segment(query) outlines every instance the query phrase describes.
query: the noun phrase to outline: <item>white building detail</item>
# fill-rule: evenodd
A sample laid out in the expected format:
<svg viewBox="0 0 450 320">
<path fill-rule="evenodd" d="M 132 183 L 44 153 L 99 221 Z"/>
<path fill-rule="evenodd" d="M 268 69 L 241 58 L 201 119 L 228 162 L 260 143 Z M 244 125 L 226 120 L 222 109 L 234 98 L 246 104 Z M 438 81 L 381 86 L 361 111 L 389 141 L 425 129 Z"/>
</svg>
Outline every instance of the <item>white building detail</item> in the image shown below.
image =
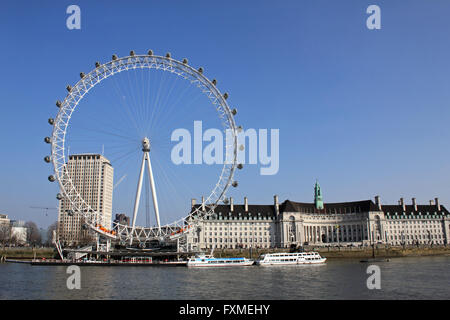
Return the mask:
<svg viewBox="0 0 450 320">
<path fill-rule="evenodd" d="M 382 205 L 379 196 L 375 197 L 374 201 L 370 200 L 336 203 L 323 203 L 320 187 L 316 182 L 314 203 L 304 203 L 287 200 L 280 204 L 275 194 L 273 205 L 249 205 L 246 197 L 243 205 L 236 205 L 230 197 L 229 204 L 217 206 L 213 215 L 200 223 L 196 229 L 188 235 L 188 242 L 191 248 L 205 249 L 216 248 L 287 248 L 293 246 L 312 245 L 319 246 L 356 245 L 388 244 L 396 246 L 405 245 L 441 245 L 448 244 L 450 232 L 450 212 L 440 204 L 438 198 L 426 205 L 418 205 L 413 197 L 411 205 L 406 205 L 402 199 L 395 205 Z M 202 205 L 195 204 L 194 198 L 190 206 L 197 207 Z"/>
<path fill-rule="evenodd" d="M 92 217 L 96 223 L 101 225 L 107 229 L 111 229 L 112 215 L 113 177 L 114 170 L 108 159 L 101 155 L 97 154 L 78 154 L 76 155 L 70 155 L 67 164 L 68 174 L 72 180 L 75 187 L 82 197 L 98 215 Z M 58 239 L 67 245 L 75 245 L 89 239 L 89 230 L 83 226 L 84 224 L 82 216 L 74 213 L 68 200 L 62 199 L 59 204 L 58 227 Z"/>
</svg>

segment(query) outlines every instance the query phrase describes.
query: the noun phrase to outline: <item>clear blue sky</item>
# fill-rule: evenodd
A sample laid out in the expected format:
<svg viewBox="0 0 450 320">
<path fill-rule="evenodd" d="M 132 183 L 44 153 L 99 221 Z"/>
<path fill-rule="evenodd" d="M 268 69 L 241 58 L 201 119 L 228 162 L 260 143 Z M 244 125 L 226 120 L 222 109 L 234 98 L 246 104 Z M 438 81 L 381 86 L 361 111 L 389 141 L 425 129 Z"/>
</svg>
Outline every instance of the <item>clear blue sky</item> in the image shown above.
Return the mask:
<svg viewBox="0 0 450 320">
<path fill-rule="evenodd" d="M 0 210 L 14 219 L 33 220 L 43 228 L 56 220 L 56 210 L 47 216 L 28 206 L 55 206 L 58 186 L 47 181 L 52 168 L 41 159 L 50 152 L 43 140 L 52 131 L 46 120 L 56 115 L 55 100 L 64 98 L 66 85 L 77 82 L 79 72 L 91 70 L 95 61 L 107 62 L 113 53 L 124 56 L 132 49 L 139 53 L 152 49 L 160 54 L 170 51 L 175 58 L 188 57 L 191 65 L 205 67 L 207 76 L 219 79 L 220 88 L 230 93 L 230 103 L 239 109 L 237 121 L 246 128 L 280 128 L 280 170 L 276 176 L 260 176 L 258 166 L 248 166 L 239 175 L 240 187 L 230 193 L 239 202 L 248 195 L 250 203 L 271 203 L 275 193 L 283 200 L 312 201 L 315 178 L 321 183 L 325 202 L 363 200 L 379 194 L 384 203 L 396 203 L 401 196 L 409 202 L 414 196 L 421 204 L 437 196 L 445 206 L 450 200 L 449 126 L 450 112 L 450 26 L 448 22 L 450 1 L 193 1 L 75 1 L 7 1 L 0 3 L 1 74 L 0 82 L 1 130 Z M 371 3 L 381 6 L 381 30 L 367 30 L 365 10 Z M 81 30 L 67 30 L 66 25 L 66 7 L 74 3 L 81 7 Z"/>
</svg>

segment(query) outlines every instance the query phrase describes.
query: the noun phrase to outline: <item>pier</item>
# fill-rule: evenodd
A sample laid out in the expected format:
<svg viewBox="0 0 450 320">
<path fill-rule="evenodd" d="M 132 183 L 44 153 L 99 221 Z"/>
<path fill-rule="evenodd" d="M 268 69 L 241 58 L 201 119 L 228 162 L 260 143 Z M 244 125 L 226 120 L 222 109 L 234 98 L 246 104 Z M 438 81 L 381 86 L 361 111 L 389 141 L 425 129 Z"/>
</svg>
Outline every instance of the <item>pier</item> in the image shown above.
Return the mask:
<svg viewBox="0 0 450 320">
<path fill-rule="evenodd" d="M 59 266 L 63 265 L 66 266 L 70 265 L 85 266 L 145 266 L 149 267 L 156 266 L 186 266 L 187 261 L 158 261 L 154 262 L 150 260 L 151 261 L 145 262 L 141 261 L 137 262 L 122 261 L 118 260 L 98 261 L 73 261 L 69 260 L 49 259 L 37 259 L 26 262 L 34 266 Z"/>
</svg>

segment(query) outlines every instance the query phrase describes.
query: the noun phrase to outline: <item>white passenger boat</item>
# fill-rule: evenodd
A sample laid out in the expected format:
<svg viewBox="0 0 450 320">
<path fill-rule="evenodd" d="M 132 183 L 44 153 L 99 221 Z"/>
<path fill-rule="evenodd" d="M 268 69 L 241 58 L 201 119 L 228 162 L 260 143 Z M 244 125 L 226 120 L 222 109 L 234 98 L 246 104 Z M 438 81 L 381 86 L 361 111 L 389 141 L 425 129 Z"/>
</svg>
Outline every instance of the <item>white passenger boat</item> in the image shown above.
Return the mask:
<svg viewBox="0 0 450 320">
<path fill-rule="evenodd" d="M 278 253 L 264 254 L 260 256 L 256 263 L 258 265 L 264 266 L 275 265 L 288 265 L 311 264 L 320 264 L 325 263 L 326 259 L 322 257 L 316 252 L 304 252 L 302 253 Z"/>
<path fill-rule="evenodd" d="M 187 262 L 187 267 L 224 267 L 245 266 L 250 266 L 254 264 L 254 261 L 246 258 L 215 258 L 211 255 L 206 255 L 199 255 L 190 258 Z"/>
</svg>

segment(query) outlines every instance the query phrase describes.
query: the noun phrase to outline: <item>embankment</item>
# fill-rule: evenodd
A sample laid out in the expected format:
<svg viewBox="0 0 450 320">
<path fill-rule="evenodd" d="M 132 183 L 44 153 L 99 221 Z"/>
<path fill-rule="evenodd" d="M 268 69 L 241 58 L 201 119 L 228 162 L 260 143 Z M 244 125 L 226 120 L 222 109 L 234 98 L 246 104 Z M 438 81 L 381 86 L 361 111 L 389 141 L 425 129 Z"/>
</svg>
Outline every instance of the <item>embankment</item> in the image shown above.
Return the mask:
<svg viewBox="0 0 450 320">
<path fill-rule="evenodd" d="M 305 248 L 305 251 L 317 251 L 323 256 L 329 259 L 342 259 L 351 258 L 355 259 L 366 258 L 371 258 L 374 256 L 378 258 L 408 257 L 409 256 L 431 256 L 446 255 L 450 256 L 450 246 L 418 247 L 393 247 L 379 246 L 374 248 L 370 247 L 366 247 L 362 248 L 356 247 L 349 248 L 345 247 L 309 247 Z M 257 258 L 260 254 L 282 252 L 289 252 L 289 249 L 223 249 L 223 250 L 214 250 L 214 256 L 219 257 L 238 257 Z"/>
<path fill-rule="evenodd" d="M 54 258 L 57 253 L 55 248 L 42 248 L 20 247 L 6 247 L 4 248 L 0 248 L 0 257 L 3 257 L 5 259 L 17 259 L 32 260 L 36 255 L 36 258 L 44 258 L 48 259 L 50 258 Z"/>
</svg>

